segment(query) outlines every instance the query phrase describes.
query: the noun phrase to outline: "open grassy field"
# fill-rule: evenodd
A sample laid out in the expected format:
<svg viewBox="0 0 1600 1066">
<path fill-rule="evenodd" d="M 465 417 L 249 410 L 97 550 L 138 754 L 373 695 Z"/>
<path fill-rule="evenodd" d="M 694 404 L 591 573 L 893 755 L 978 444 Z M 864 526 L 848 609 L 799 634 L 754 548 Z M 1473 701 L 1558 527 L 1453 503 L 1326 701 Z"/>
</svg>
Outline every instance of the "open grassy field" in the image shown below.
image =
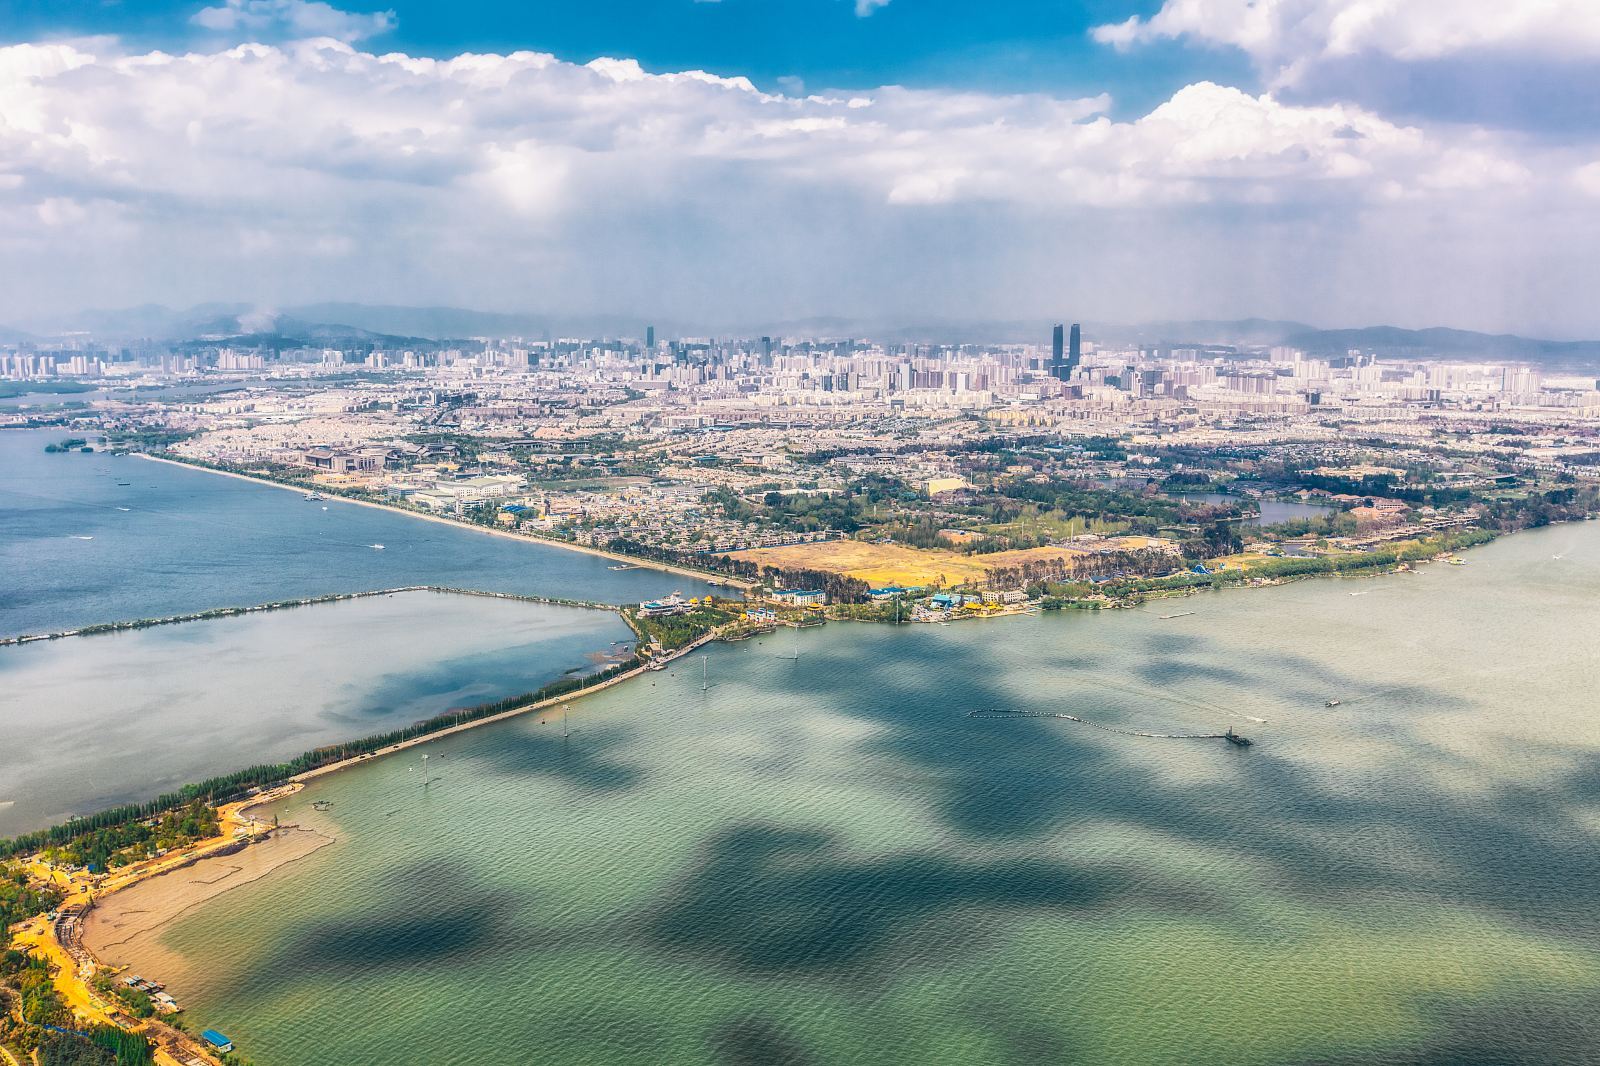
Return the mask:
<svg viewBox="0 0 1600 1066">
<path fill-rule="evenodd" d="M 1084 553 L 1071 548 L 1045 547 L 981 555 L 966 555 L 952 551 L 845 540 L 735 552 L 733 556 L 767 566 L 811 569 L 843 574 L 864 581 L 874 587 L 897 585 L 909 587 L 952 586 L 972 582 L 982 583 L 990 570 L 1053 558 L 1070 558 Z"/>
</svg>

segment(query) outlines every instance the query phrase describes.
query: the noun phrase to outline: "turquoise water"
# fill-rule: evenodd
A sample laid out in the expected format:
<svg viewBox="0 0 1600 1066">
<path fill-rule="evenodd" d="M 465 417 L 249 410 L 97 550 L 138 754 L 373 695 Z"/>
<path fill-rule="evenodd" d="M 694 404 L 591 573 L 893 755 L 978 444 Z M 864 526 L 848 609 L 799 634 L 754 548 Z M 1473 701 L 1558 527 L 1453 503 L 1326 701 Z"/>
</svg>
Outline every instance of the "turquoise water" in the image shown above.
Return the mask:
<svg viewBox="0 0 1600 1066">
<path fill-rule="evenodd" d="M 614 612 L 476 597 L 418 592 L 0 648 L 0 838 L 128 801 L 148 799 L 187 783 L 267 761 L 289 758 L 328 743 L 376 734 L 444 712 L 532 690 L 571 671 L 587 673 L 599 665 L 596 653 L 620 653 L 633 634 Z"/>
<path fill-rule="evenodd" d="M 329 830 L 338 843 L 184 915 L 162 935 L 163 972 L 195 1023 L 225 1030 L 259 1066 L 542 1063 L 1563 1063 L 1599 1060 L 1600 728 L 1592 703 L 1600 677 L 1600 524 L 1522 533 L 1420 574 L 1208 594 L 1139 609 L 928 626 L 833 625 L 804 633 L 794 662 L 788 637 L 717 647 L 699 658 L 574 704 L 569 738 L 558 719 L 525 718 L 428 745 L 437 780 L 422 788 L 416 750 L 330 777 L 278 808 L 281 815 Z M 1126 737 L 1061 720 L 973 721 L 978 707 L 1064 711 L 1107 726 L 1162 732 L 1241 731 L 1257 745 Z"/>
<path fill-rule="evenodd" d="M 610 572 L 608 560 L 546 545 L 526 543 L 345 502 L 310 503 L 294 492 L 128 456 L 43 453 L 45 445 L 68 435 L 60 430 L 0 432 L 0 636 L 56 631 L 94 623 L 174 615 L 302 597 L 429 584 L 615 603 L 637 602 L 681 589 L 688 596 L 711 591 L 700 582 L 649 570 Z"/>
</svg>

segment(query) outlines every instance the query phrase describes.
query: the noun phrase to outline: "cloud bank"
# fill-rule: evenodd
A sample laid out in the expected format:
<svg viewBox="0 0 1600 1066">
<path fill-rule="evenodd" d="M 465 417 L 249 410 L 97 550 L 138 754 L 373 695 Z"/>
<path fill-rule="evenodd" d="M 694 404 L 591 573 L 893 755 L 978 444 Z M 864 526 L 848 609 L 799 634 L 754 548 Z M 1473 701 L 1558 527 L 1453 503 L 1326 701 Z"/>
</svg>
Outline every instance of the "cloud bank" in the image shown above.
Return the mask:
<svg viewBox="0 0 1600 1066">
<path fill-rule="evenodd" d="M 722 322 L 821 313 L 973 317 L 1285 314 L 1321 321 L 1388 319 L 1573 332 L 1600 328 L 1587 300 L 1600 195 L 1600 143 L 1534 141 L 1513 131 L 1397 120 L 1358 103 L 1301 101 L 1201 81 L 1133 120 L 1113 121 L 1105 95 L 1074 99 L 887 87 L 856 93 L 781 94 L 706 72 L 650 73 L 628 58 L 572 64 L 535 51 L 438 59 L 364 51 L 353 43 L 387 27 L 390 15 L 357 16 L 291 0 L 234 0 L 196 15 L 211 28 L 251 33 L 262 18 L 320 29 L 316 38 L 178 54 L 126 52 L 113 40 L 0 47 L 0 254 L 21 270 L 0 303 L 0 322 L 32 311 L 155 300 L 350 298 L 392 303 L 446 302 L 507 309 L 629 310 Z M 1348 21 L 1362 3 L 1172 0 L 1153 18 L 1098 31 L 1111 44 L 1191 32 L 1202 14 L 1232 14 L 1204 32 L 1290 68 L 1317 50 L 1283 43 L 1313 18 L 1323 38 L 1409 49 L 1399 6 L 1373 3 L 1368 21 Z M 1569 49 L 1587 47 L 1485 16 L 1460 32 Z"/>
</svg>

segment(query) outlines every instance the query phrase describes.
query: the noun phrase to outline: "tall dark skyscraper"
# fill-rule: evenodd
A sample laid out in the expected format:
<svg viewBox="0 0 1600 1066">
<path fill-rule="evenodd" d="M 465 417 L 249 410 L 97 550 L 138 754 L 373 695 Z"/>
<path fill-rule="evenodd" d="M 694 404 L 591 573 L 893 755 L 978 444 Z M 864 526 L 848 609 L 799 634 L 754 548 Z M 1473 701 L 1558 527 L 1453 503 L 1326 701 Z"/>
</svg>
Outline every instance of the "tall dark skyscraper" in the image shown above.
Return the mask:
<svg viewBox="0 0 1600 1066">
<path fill-rule="evenodd" d="M 1069 340 L 1064 325 L 1058 324 L 1053 327 L 1052 352 L 1049 368 L 1050 375 L 1058 380 L 1065 381 L 1069 380 L 1081 361 L 1081 330 L 1079 324 L 1074 323 L 1071 327 Z"/>
<path fill-rule="evenodd" d="M 655 326 L 649 325 L 646 332 L 646 350 L 653 350 L 655 346 Z"/>
</svg>

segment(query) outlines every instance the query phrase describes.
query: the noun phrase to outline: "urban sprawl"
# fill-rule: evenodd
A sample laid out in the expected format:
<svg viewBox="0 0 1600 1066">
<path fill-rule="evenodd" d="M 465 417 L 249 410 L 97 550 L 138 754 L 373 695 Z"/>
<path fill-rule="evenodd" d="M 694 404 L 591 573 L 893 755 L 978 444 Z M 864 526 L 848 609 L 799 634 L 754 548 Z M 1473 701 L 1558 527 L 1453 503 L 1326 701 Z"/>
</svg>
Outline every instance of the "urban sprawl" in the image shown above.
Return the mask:
<svg viewBox="0 0 1600 1066">
<path fill-rule="evenodd" d="M 831 616 L 933 620 L 1065 606 L 1112 606 L 1219 583 L 1270 583 L 1305 574 L 1395 567 L 1453 552 L 1501 531 L 1592 514 L 1600 465 L 1600 391 L 1593 376 L 1535 365 L 1232 345 L 1105 347 L 1064 322 L 1029 344 L 878 344 L 869 340 L 774 337 L 657 340 L 653 327 L 637 338 L 595 340 L 490 338 L 388 349 L 369 342 L 324 348 L 207 343 L 122 347 L 70 342 L 0 351 L 0 372 L 28 402 L 0 413 L 0 425 L 60 427 L 62 447 L 130 449 L 570 544 L 723 577 L 769 603 Z"/>
</svg>

